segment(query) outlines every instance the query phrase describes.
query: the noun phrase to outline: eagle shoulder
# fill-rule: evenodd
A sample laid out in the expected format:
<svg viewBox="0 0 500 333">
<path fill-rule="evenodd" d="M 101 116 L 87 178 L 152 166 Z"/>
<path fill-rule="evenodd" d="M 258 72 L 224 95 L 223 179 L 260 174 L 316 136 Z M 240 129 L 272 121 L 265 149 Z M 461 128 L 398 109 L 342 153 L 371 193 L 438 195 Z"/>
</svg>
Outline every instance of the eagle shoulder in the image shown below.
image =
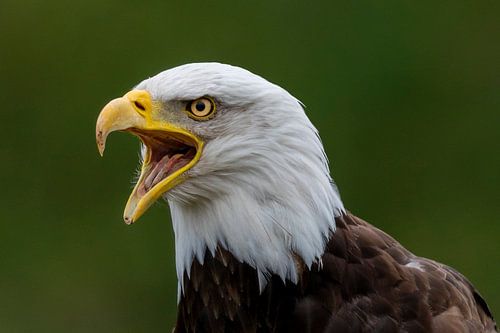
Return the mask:
<svg viewBox="0 0 500 333">
<path fill-rule="evenodd" d="M 316 265 L 309 271 L 304 272 L 302 280 L 304 297 L 298 300 L 294 317 L 296 321 L 294 327 L 301 326 L 301 330 L 308 331 L 312 322 L 326 328 L 324 331 L 365 332 L 495 332 L 496 328 L 495 323 L 486 303 L 468 280 L 454 269 L 426 258 L 416 256 L 407 250 L 389 235 L 351 214 L 345 214 L 337 219 L 337 228 L 328 243 L 320 265 Z M 324 310 L 320 311 L 311 310 L 319 307 Z"/>
</svg>

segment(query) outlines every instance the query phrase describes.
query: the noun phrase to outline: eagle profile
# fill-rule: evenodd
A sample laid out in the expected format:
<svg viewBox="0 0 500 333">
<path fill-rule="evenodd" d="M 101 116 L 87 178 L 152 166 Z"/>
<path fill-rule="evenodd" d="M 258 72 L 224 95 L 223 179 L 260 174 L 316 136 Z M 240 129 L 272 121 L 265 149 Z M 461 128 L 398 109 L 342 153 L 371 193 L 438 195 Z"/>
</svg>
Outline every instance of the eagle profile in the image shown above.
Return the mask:
<svg viewBox="0 0 500 333">
<path fill-rule="evenodd" d="M 114 131 L 126 131 L 138 136 L 142 143 L 140 175 L 125 208 L 124 219 L 127 224 L 134 223 L 160 196 L 169 203 L 175 235 L 176 266 L 178 281 L 178 314 L 174 332 L 496 332 L 496 325 L 485 301 L 466 278 L 450 267 L 412 254 L 387 234 L 348 212 L 344 207 L 337 189 L 330 176 L 327 158 L 316 129 L 308 119 L 299 101 L 283 89 L 242 68 L 216 63 L 196 63 L 181 66 L 165 71 L 138 84 L 135 89 L 107 104 L 98 117 L 96 131 L 98 150 L 103 153 L 107 136 Z"/>
</svg>

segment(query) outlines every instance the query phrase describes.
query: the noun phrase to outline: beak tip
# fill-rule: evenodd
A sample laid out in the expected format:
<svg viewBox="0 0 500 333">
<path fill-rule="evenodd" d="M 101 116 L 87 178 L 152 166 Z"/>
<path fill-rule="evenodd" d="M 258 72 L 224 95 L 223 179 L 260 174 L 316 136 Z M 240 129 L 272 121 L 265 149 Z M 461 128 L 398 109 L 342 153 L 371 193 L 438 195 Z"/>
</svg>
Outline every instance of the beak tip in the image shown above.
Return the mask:
<svg viewBox="0 0 500 333">
<path fill-rule="evenodd" d="M 133 217 L 124 216 L 124 220 L 125 224 L 130 225 L 134 223 L 135 221 L 131 218 Z"/>
<path fill-rule="evenodd" d="M 104 135 L 102 130 L 97 130 L 96 133 L 96 138 L 98 150 L 102 158 L 105 148 L 106 136 Z"/>
<path fill-rule="evenodd" d="M 98 150 L 101 157 L 103 157 L 105 148 L 103 145 L 99 144 L 98 145 Z"/>
</svg>

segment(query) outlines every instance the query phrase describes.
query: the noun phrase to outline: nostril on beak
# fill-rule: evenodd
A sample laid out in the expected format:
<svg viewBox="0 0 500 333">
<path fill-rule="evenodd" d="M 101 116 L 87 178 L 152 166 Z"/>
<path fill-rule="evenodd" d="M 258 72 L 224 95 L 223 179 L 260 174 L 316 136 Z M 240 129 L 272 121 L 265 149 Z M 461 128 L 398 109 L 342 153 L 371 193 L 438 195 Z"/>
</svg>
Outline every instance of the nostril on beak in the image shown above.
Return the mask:
<svg viewBox="0 0 500 333">
<path fill-rule="evenodd" d="M 133 90 L 124 95 L 124 98 L 131 104 L 132 104 L 135 111 L 143 116 L 147 113 L 151 111 L 152 107 L 152 102 L 151 95 L 147 91 L 143 90 Z"/>
<path fill-rule="evenodd" d="M 139 109 L 143 111 L 147 110 L 146 109 L 145 106 L 138 101 L 134 101 L 134 105 Z"/>
</svg>

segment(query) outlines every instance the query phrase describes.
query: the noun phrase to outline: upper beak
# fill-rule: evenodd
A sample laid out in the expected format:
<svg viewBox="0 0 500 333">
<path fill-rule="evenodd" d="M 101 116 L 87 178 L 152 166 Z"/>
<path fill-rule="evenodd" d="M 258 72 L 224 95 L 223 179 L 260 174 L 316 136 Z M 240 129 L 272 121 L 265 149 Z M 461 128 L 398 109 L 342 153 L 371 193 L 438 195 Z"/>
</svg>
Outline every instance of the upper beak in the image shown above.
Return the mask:
<svg viewBox="0 0 500 333">
<path fill-rule="evenodd" d="M 151 110 L 151 98 L 149 92 L 142 90 L 133 90 L 122 97 L 114 99 L 107 104 L 102 110 L 98 117 L 96 127 L 96 139 L 99 152 L 103 157 L 107 137 L 111 132 L 123 130 L 127 130 L 133 128 L 142 129 L 146 127 L 146 110 Z"/>
<path fill-rule="evenodd" d="M 154 104 L 149 93 L 143 90 L 132 90 L 122 97 L 114 99 L 104 107 L 98 117 L 96 127 L 96 139 L 99 152 L 102 156 L 104 152 L 107 138 L 110 133 L 116 131 L 127 131 L 139 137 L 146 147 L 146 154 L 141 170 L 141 174 L 137 183 L 130 196 L 124 211 L 124 219 L 127 224 L 135 222 L 162 194 L 182 182 L 185 178 L 183 174 L 193 166 L 200 159 L 203 141 L 189 131 L 162 120 L 157 116 L 159 107 Z M 156 159 L 164 157 L 168 161 L 175 152 L 175 148 L 179 149 L 183 146 L 188 149 L 196 149 L 195 153 L 182 155 L 187 163 L 169 173 L 168 170 L 161 170 L 162 165 Z M 151 178 L 155 178 L 153 172 L 162 172 L 158 181 L 152 184 Z M 147 187 L 145 182 L 149 182 Z"/>
</svg>

